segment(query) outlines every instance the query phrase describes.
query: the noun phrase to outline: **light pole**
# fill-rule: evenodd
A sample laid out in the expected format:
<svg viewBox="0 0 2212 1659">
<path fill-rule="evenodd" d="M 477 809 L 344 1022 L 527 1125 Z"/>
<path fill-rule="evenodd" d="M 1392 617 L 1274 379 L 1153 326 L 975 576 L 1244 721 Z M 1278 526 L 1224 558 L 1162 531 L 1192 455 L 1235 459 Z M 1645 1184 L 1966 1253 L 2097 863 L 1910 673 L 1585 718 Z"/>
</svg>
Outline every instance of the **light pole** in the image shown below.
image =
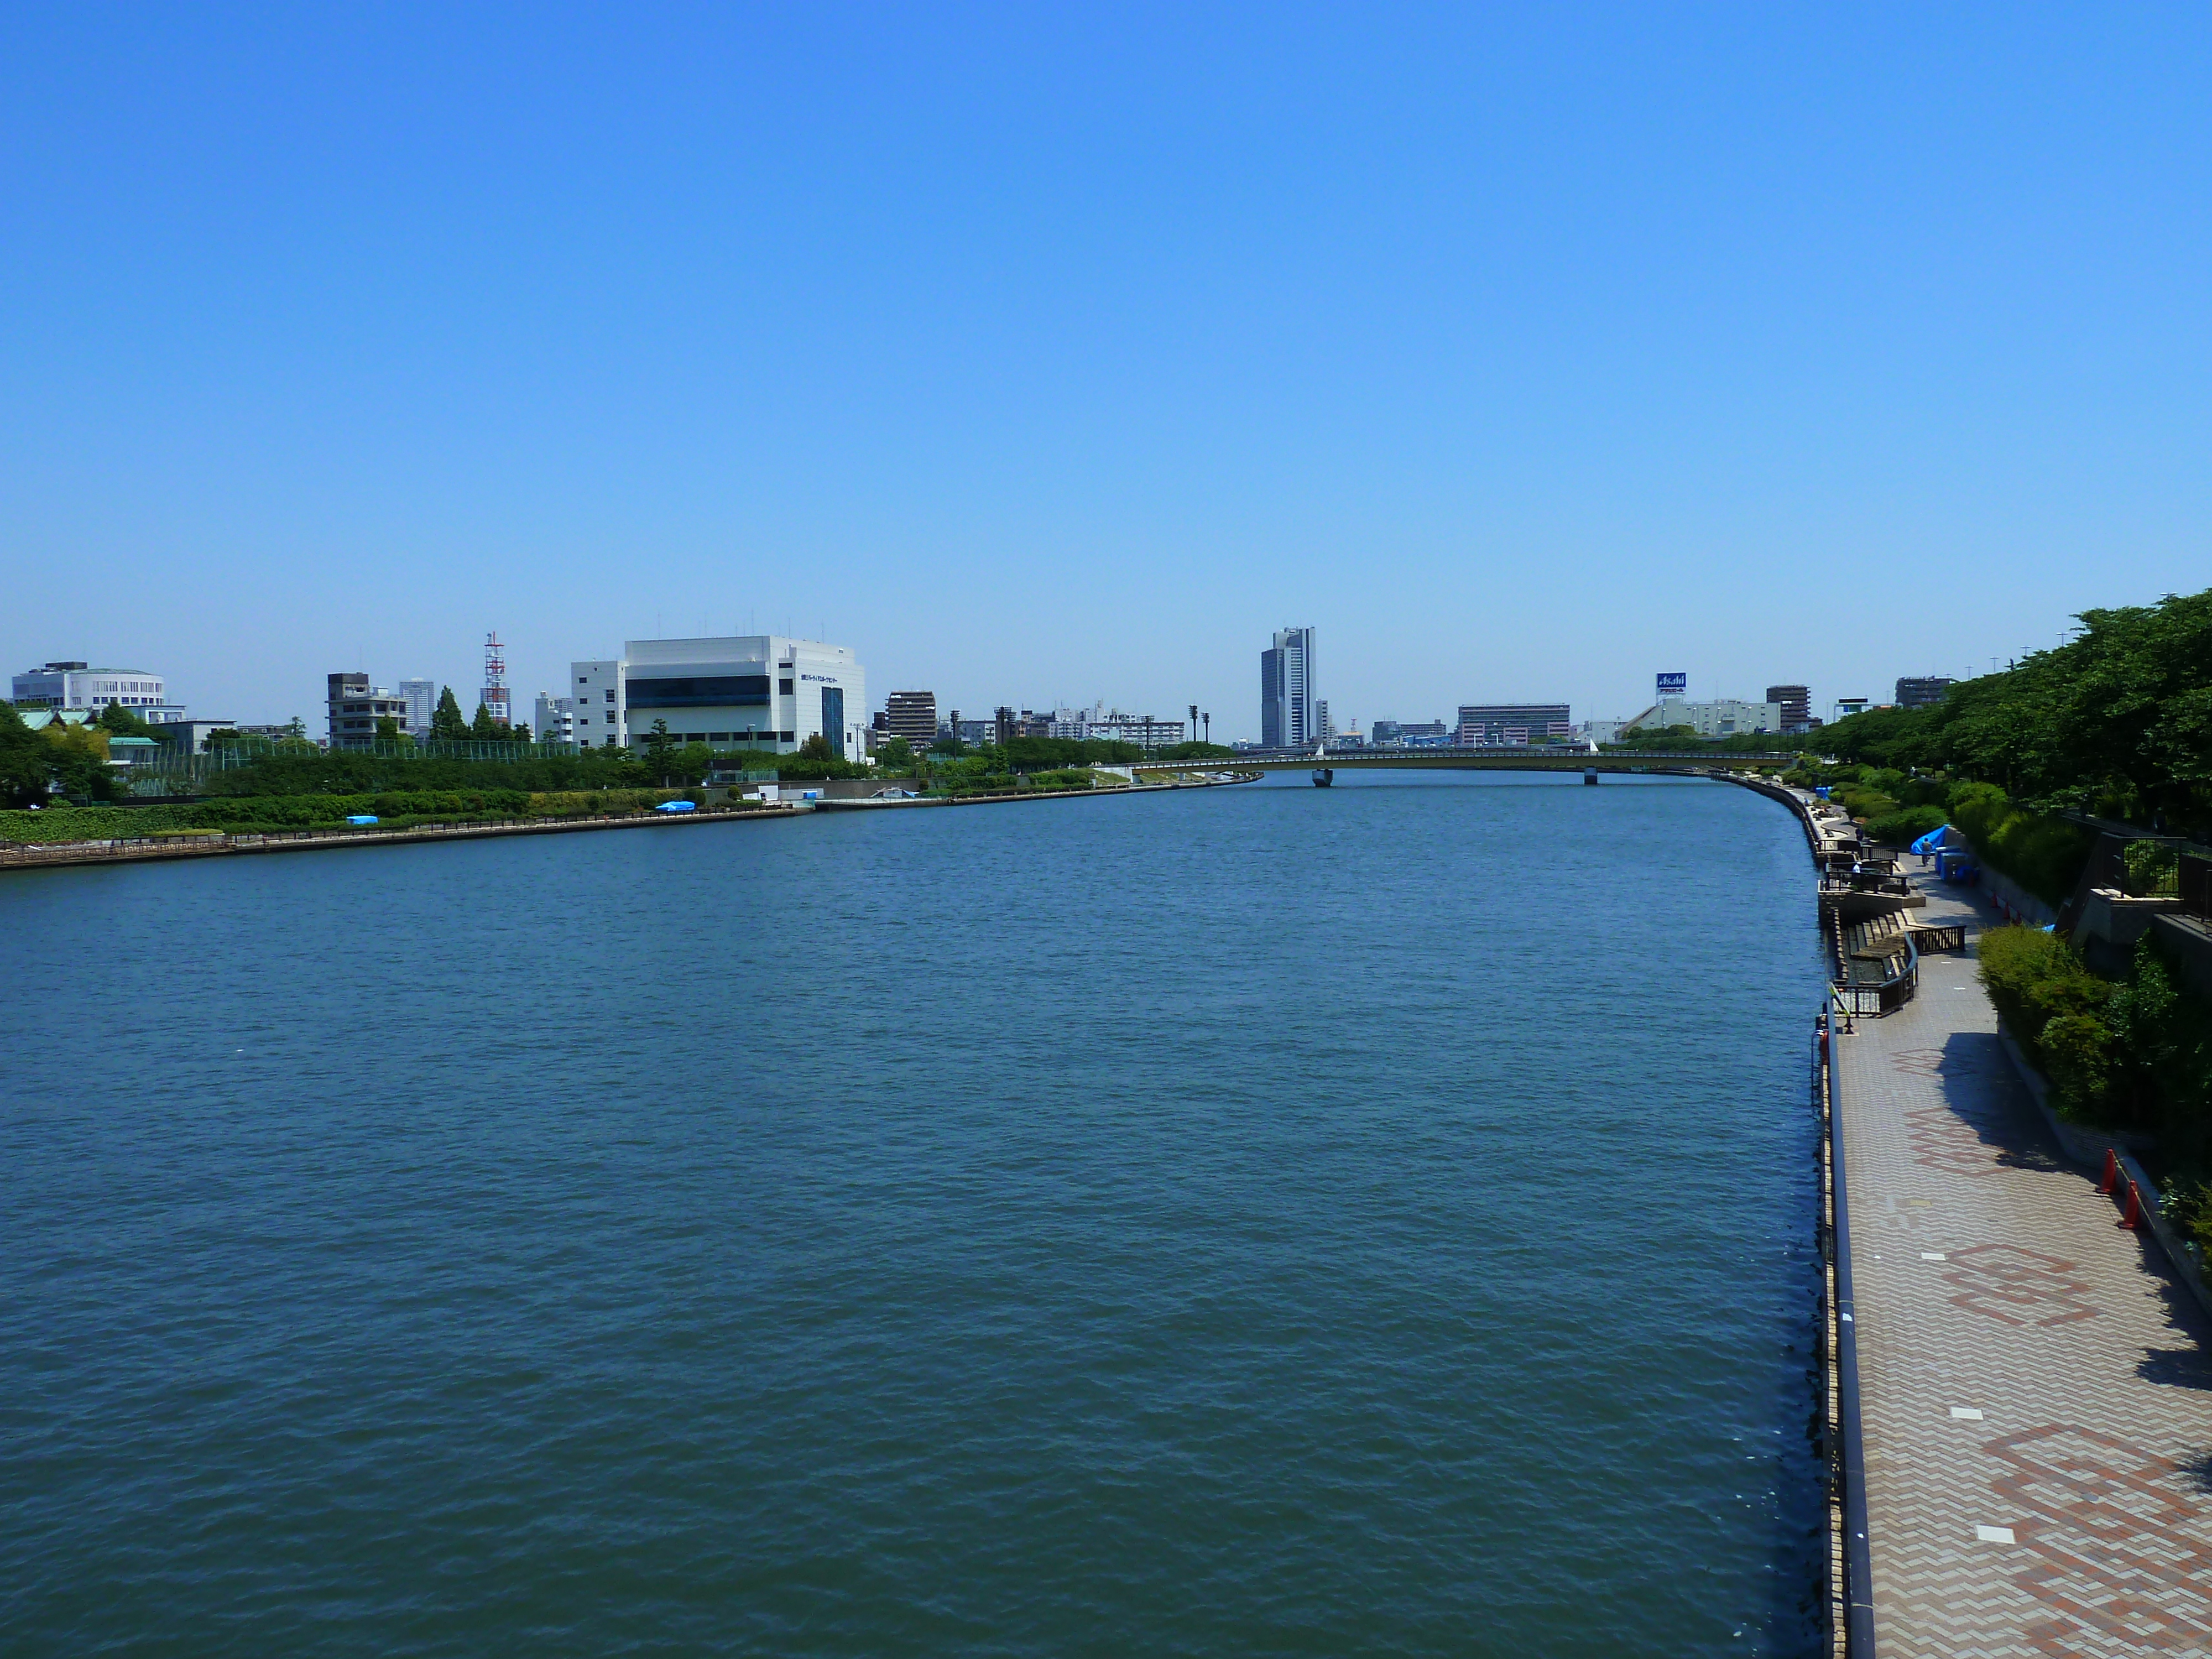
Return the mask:
<svg viewBox="0 0 2212 1659">
<path fill-rule="evenodd" d="M 1204 740 L 1210 747 L 1210 711 L 1202 716 L 1205 726 L 1205 737 Z"/>
<path fill-rule="evenodd" d="M 1198 739 L 1199 732 L 1200 710 L 1198 705 L 1194 704 L 1188 706 L 1190 726 L 1190 737 L 1194 741 Z"/>
</svg>

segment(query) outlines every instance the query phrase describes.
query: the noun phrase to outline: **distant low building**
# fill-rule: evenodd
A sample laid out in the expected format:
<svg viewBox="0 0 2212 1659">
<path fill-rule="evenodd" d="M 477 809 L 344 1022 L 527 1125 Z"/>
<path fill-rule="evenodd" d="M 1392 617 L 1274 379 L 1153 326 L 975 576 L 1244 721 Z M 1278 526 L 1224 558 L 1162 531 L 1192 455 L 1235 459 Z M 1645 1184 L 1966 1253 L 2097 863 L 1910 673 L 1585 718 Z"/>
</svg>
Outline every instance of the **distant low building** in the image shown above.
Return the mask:
<svg viewBox="0 0 2212 1659">
<path fill-rule="evenodd" d="M 532 737 L 540 743 L 573 743 L 578 700 L 572 696 L 556 697 L 542 690 L 536 696 L 533 712 Z"/>
<path fill-rule="evenodd" d="M 1571 738 L 1573 729 L 1569 705 L 1474 705 L 1460 707 L 1455 738 L 1461 746 L 1518 746 Z"/>
<path fill-rule="evenodd" d="M 1376 720 L 1370 725 L 1370 741 L 1375 747 L 1446 747 L 1450 738 L 1449 728 L 1442 721 L 1416 722 Z"/>
<path fill-rule="evenodd" d="M 224 720 L 185 719 L 164 724 L 160 733 L 161 741 L 191 755 L 207 752 L 210 735 L 216 732 L 234 732 L 239 729 L 234 721 Z"/>
<path fill-rule="evenodd" d="M 1700 738 L 1718 738 L 1759 732 L 1779 733 L 1782 730 L 1782 713 L 1779 704 L 1728 699 L 1695 702 L 1669 696 L 1626 723 L 1623 729 L 1655 732 L 1677 726 L 1690 726 Z"/>
<path fill-rule="evenodd" d="M 407 723 L 408 706 L 405 698 L 395 690 L 373 686 L 366 672 L 344 672 L 327 675 L 328 745 L 332 750 L 364 747 L 376 740 L 380 720 L 391 720 L 403 730 Z"/>
<path fill-rule="evenodd" d="M 1900 678 L 1895 683 L 1895 704 L 1902 708 L 1928 706 L 1941 702 L 1957 682 L 1954 678 L 1930 676 Z"/>
<path fill-rule="evenodd" d="M 1132 715 L 1099 703 L 1090 709 L 1060 708 L 1046 717 L 1033 717 L 1024 710 L 1024 723 L 1042 718 L 1044 729 L 1031 734 L 1076 741 L 1108 741 L 1133 744 L 1150 750 L 1185 742 L 1186 721 L 1155 720 L 1152 715 Z"/>
</svg>

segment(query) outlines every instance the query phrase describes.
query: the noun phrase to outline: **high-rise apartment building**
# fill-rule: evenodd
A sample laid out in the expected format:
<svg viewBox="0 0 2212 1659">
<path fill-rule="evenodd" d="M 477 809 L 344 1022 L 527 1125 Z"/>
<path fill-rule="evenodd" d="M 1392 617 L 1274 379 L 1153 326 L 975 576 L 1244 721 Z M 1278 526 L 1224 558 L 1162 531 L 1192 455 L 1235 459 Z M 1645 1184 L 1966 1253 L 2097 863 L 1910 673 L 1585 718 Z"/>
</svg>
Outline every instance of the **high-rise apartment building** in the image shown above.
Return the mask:
<svg viewBox="0 0 2212 1659">
<path fill-rule="evenodd" d="M 927 751 L 937 738 L 937 714 L 934 693 L 927 690 L 892 691 L 887 697 L 884 727 L 887 736 L 903 738 L 916 753 Z"/>
<path fill-rule="evenodd" d="M 1933 705 L 1942 701 L 1956 680 L 1948 677 L 1910 677 L 1899 678 L 1895 684 L 1895 701 L 1899 707 L 1909 708 Z"/>
<path fill-rule="evenodd" d="M 1569 705 L 1474 705 L 1459 707 L 1455 741 L 1462 746 L 1510 745 L 1517 746 L 1571 738 L 1573 729 Z"/>
<path fill-rule="evenodd" d="M 1269 748 L 1303 747 L 1316 741 L 1320 732 L 1314 699 L 1314 629 L 1290 628 L 1276 632 L 1272 647 L 1263 653 L 1261 704 L 1262 745 Z"/>
<path fill-rule="evenodd" d="M 1782 732 L 1791 733 L 1804 732 L 1811 728 L 1808 688 L 1802 684 L 1769 685 L 1765 691 L 1765 701 L 1781 708 Z"/>
<path fill-rule="evenodd" d="M 418 678 L 401 679 L 395 689 L 406 703 L 408 711 L 404 723 L 408 733 L 418 740 L 427 738 L 439 697 L 439 685 L 434 679 Z"/>
</svg>

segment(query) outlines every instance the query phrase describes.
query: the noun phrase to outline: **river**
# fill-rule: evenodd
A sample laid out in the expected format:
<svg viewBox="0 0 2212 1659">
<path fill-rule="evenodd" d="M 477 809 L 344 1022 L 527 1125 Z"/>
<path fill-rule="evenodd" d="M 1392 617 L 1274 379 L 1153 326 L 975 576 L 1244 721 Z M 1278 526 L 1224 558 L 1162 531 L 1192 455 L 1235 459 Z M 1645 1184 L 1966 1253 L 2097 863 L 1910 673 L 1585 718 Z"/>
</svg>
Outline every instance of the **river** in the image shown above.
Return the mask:
<svg viewBox="0 0 2212 1659">
<path fill-rule="evenodd" d="M 1717 782 L 1340 772 L 1328 792 L 1293 779 L 1161 795 L 15 873 L 0 882 L 0 939 L 15 1000 L 0 1139 L 0 1647 L 22 1654 L 1793 1654 L 1818 1649 L 1821 1506 L 1812 1449 L 1815 1168 L 1805 1045 L 1822 985 L 1802 832 L 1773 803 Z"/>
</svg>

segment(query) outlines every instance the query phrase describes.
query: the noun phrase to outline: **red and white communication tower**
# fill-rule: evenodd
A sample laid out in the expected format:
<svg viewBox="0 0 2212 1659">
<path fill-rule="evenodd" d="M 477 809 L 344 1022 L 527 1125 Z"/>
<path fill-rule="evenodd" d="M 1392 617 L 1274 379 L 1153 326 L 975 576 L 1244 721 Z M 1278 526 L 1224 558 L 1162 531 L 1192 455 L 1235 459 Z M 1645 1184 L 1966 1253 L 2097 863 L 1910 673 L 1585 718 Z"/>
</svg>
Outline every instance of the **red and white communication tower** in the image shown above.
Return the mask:
<svg viewBox="0 0 2212 1659">
<path fill-rule="evenodd" d="M 494 722 L 503 728 L 511 726 L 510 696 L 506 682 L 506 666 L 503 647 L 494 632 L 487 635 L 484 655 L 484 684 L 480 692 L 480 705 L 488 710 Z"/>
</svg>

